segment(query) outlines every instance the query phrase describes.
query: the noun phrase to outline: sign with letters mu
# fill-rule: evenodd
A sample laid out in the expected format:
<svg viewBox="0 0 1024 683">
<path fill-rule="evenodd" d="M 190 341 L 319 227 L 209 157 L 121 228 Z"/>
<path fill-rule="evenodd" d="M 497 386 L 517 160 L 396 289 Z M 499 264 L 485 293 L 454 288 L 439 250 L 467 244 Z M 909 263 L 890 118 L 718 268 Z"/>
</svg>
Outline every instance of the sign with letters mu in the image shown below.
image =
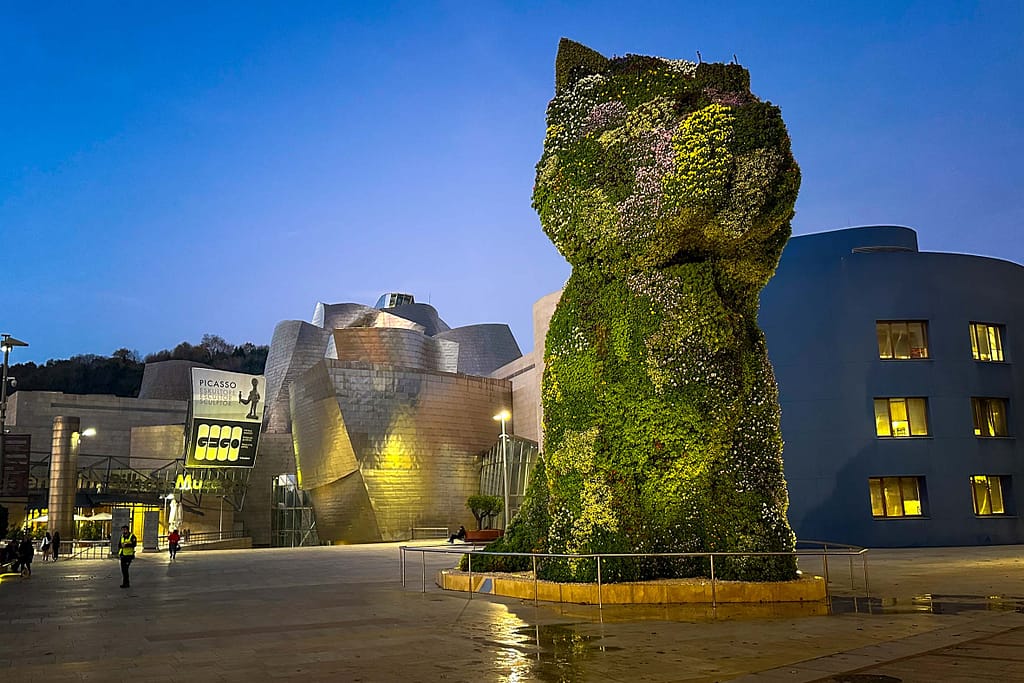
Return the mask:
<svg viewBox="0 0 1024 683">
<path fill-rule="evenodd" d="M 254 465 L 263 417 L 263 400 L 266 388 L 265 377 L 203 368 L 192 368 L 192 394 L 186 456 L 186 467 L 250 467 Z"/>
</svg>

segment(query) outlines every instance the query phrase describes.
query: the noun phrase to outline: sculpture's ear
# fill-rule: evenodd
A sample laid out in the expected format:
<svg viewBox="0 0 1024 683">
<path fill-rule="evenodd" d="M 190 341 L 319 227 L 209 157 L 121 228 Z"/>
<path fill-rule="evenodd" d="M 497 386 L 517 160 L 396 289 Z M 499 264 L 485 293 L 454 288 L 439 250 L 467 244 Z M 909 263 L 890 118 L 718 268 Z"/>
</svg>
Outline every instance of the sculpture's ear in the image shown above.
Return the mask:
<svg viewBox="0 0 1024 683">
<path fill-rule="evenodd" d="M 560 39 L 555 66 L 555 80 L 556 92 L 584 76 L 604 71 L 609 63 L 608 59 L 596 51 L 581 44 L 563 37 Z"/>
</svg>

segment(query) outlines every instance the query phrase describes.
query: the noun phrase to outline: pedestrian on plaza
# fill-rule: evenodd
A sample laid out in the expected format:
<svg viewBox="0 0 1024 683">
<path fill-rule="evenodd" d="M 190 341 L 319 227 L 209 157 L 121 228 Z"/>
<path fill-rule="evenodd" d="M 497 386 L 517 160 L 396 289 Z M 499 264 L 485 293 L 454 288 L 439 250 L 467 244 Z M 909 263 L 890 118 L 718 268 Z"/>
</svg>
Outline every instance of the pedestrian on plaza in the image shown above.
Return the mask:
<svg viewBox="0 0 1024 683">
<path fill-rule="evenodd" d="M 190 540 L 191 532 L 190 528 L 187 528 L 184 533 L 184 539 L 185 543 L 190 543 Z"/>
<path fill-rule="evenodd" d="M 21 575 L 30 577 L 32 573 L 31 567 L 35 550 L 30 534 L 27 530 L 19 548 L 19 563 L 21 567 Z"/>
<path fill-rule="evenodd" d="M 181 537 L 177 529 L 174 529 L 168 536 L 168 543 L 170 559 L 172 562 L 175 561 L 176 555 L 180 547 L 179 544 Z"/>
<path fill-rule="evenodd" d="M 41 542 L 40 548 L 42 552 L 44 562 L 49 561 L 52 551 L 51 547 L 52 541 L 52 535 L 47 531 L 44 537 Z"/>
<path fill-rule="evenodd" d="M 52 543 L 52 558 L 55 563 L 58 559 L 60 548 L 60 536 L 59 531 L 55 530 L 53 534 Z"/>
<path fill-rule="evenodd" d="M 130 588 L 129 569 L 130 565 L 134 558 L 137 542 L 137 538 L 130 530 L 129 525 L 122 525 L 122 533 L 118 547 L 118 554 L 120 562 L 122 577 L 122 581 L 121 588 Z"/>
</svg>

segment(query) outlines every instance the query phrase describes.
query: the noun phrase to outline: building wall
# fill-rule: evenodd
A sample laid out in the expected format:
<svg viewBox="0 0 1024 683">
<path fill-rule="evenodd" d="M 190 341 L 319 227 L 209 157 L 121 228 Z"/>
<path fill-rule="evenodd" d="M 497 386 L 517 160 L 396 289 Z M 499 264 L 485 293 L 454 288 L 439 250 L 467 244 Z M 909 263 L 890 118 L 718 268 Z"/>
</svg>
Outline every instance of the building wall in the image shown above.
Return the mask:
<svg viewBox="0 0 1024 683">
<path fill-rule="evenodd" d="M 786 248 L 776 275 L 762 294 L 760 318 L 780 389 L 785 468 L 790 494 L 789 519 L 798 537 L 877 546 L 956 545 L 1024 542 L 1024 524 L 1015 514 L 982 518 L 974 515 L 969 476 L 982 474 L 1007 476 L 1018 491 L 1024 483 L 1024 446 L 1015 438 L 1022 435 L 1024 403 L 1017 400 L 1024 383 L 1018 360 L 1024 358 L 1024 267 L 1004 261 L 968 255 L 918 252 L 915 232 L 908 228 L 882 226 L 844 230 L 792 238 Z M 873 518 L 868 485 L 869 477 L 912 476 L 924 478 L 927 499 L 924 517 Z M 876 437 L 873 403 L 875 397 L 927 397 L 930 434 L 925 438 Z M 879 360 L 875 321 L 887 320 L 927 320 L 929 356 L 928 360 Z M 1010 438 L 982 439 L 973 435 L 971 396 L 1004 397 L 1009 402 Z M 972 321 L 1004 324 L 1005 363 L 973 361 L 968 325 Z M 1020 513 L 1019 495 L 1011 490 L 1006 502 Z"/>
<path fill-rule="evenodd" d="M 544 296 L 533 304 L 533 322 L 534 346 L 531 352 L 505 365 L 491 373 L 492 377 L 509 380 L 512 385 L 512 423 L 511 432 L 516 435 L 539 443 L 543 451 L 543 414 L 541 396 L 541 388 L 544 366 L 544 352 L 547 333 L 553 313 L 561 296 L 561 290 Z"/>
<path fill-rule="evenodd" d="M 106 395 L 77 395 L 54 392 L 20 391 L 9 397 L 8 427 L 12 432 L 32 434 L 32 461 L 42 460 L 50 455 L 53 418 L 59 415 L 80 417 L 83 430 L 91 427 L 97 429 L 97 435 L 83 439 L 80 446 L 79 465 L 85 465 L 99 457 L 115 456 L 128 462 L 131 454 L 132 428 L 159 425 L 176 425 L 181 430 L 186 422 L 187 402 L 172 400 L 125 398 Z"/>
</svg>

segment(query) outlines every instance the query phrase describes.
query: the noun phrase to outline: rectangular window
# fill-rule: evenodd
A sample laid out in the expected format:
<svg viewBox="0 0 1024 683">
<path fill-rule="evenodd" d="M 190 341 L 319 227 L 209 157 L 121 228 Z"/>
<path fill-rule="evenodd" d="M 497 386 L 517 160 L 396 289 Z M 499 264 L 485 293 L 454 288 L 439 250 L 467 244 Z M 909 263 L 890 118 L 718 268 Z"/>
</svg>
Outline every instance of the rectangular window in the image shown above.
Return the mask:
<svg viewBox="0 0 1024 683">
<path fill-rule="evenodd" d="M 876 330 L 880 359 L 920 359 L 929 358 L 927 339 L 927 321 L 876 321 Z"/>
<path fill-rule="evenodd" d="M 981 516 L 1002 515 L 1006 514 L 1003 497 L 1003 478 L 999 476 L 987 475 L 976 475 L 971 477 L 972 492 L 974 509 L 975 514 Z"/>
<path fill-rule="evenodd" d="M 1002 398 L 991 398 L 971 397 L 974 426 L 974 435 L 980 437 L 1008 437 L 1007 401 Z"/>
<path fill-rule="evenodd" d="M 1004 361 L 1001 326 L 993 324 L 981 323 L 970 323 L 970 333 L 973 359 L 981 361 L 1000 362 Z"/>
<path fill-rule="evenodd" d="M 874 403 L 877 436 L 886 437 L 898 437 L 925 436 L 929 435 L 927 417 L 927 403 L 925 398 L 875 398 Z"/>
<path fill-rule="evenodd" d="M 873 517 L 915 517 L 924 515 L 924 508 L 921 494 L 923 478 L 915 477 L 874 477 L 869 479 L 872 513 Z"/>
</svg>

